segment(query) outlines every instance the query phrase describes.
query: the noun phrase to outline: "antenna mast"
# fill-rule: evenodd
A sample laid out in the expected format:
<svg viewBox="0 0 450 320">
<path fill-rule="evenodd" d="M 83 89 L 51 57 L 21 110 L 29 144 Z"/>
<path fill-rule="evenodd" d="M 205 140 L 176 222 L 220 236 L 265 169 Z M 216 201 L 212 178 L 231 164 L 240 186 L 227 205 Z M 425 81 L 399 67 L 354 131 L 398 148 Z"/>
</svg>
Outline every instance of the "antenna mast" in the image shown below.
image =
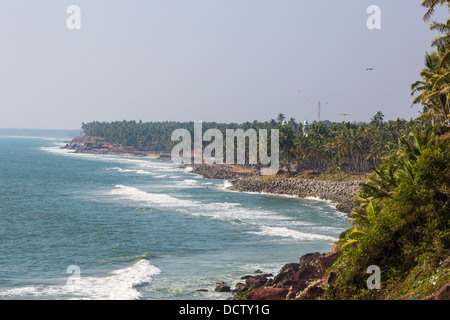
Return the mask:
<svg viewBox="0 0 450 320">
<path fill-rule="evenodd" d="M 321 103 L 319 100 L 318 105 L 318 122 L 320 122 L 320 113 Z"/>
</svg>

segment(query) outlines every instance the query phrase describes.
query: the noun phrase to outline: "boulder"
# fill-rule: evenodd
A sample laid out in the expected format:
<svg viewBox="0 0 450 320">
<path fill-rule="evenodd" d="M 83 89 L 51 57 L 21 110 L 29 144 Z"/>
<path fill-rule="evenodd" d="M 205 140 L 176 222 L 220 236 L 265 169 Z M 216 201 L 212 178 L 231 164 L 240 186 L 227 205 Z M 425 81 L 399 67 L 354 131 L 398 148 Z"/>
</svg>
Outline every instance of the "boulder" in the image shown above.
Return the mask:
<svg viewBox="0 0 450 320">
<path fill-rule="evenodd" d="M 265 277 L 261 275 L 255 275 L 257 276 L 252 276 L 247 278 L 246 281 L 246 285 L 250 291 L 251 290 L 257 288 L 259 288 L 265 285 L 268 279 Z"/>
<path fill-rule="evenodd" d="M 316 285 L 311 285 L 303 292 L 298 296 L 294 299 L 297 300 L 315 300 L 321 296 L 322 296 L 325 291 L 325 290 L 320 287 Z"/>
<path fill-rule="evenodd" d="M 220 292 L 230 292 L 231 290 L 230 286 L 227 285 L 223 283 L 220 284 L 219 283 L 215 289 L 215 291 Z"/>
<path fill-rule="evenodd" d="M 248 286 L 247 288 L 246 284 L 242 283 L 237 283 L 235 287 L 235 290 L 233 291 L 240 292 L 246 291 L 248 290 Z"/>
<path fill-rule="evenodd" d="M 316 299 L 324 293 L 322 286 L 334 283 L 336 279 L 336 271 L 326 272 L 343 253 L 337 249 L 335 253 L 323 254 L 316 252 L 303 255 L 300 259 L 298 263 L 290 263 L 283 266 L 278 274 L 272 280 L 262 275 L 250 276 L 245 276 L 247 289 L 251 292 L 246 296 L 255 299 L 292 299 L 311 300 Z"/>
<path fill-rule="evenodd" d="M 308 253 L 304 255 L 300 258 L 299 264 L 303 266 L 303 265 L 307 265 L 315 261 L 320 257 L 324 256 L 325 255 L 318 252 L 313 252 L 315 253 Z"/>
<path fill-rule="evenodd" d="M 325 274 L 327 269 L 333 265 L 342 254 L 342 251 L 337 251 L 337 252 L 318 258 L 318 263 L 319 269 L 322 275 L 324 275 Z"/>
<path fill-rule="evenodd" d="M 318 266 L 305 265 L 307 266 L 303 266 L 293 275 L 293 280 L 297 282 L 300 281 L 307 281 L 316 278 L 320 277 L 322 275 L 317 267 Z"/>
<path fill-rule="evenodd" d="M 306 281 L 301 281 L 293 283 L 290 287 L 289 290 L 289 291 L 286 297 L 287 300 L 290 300 L 295 298 L 299 292 L 300 292 L 307 288 L 308 285 Z"/>
<path fill-rule="evenodd" d="M 277 284 L 278 284 L 284 281 L 289 280 L 290 276 L 291 278 L 299 268 L 300 266 L 300 264 L 296 263 L 290 263 L 285 265 L 284 265 L 276 276 L 274 277 L 273 282 Z"/>
</svg>

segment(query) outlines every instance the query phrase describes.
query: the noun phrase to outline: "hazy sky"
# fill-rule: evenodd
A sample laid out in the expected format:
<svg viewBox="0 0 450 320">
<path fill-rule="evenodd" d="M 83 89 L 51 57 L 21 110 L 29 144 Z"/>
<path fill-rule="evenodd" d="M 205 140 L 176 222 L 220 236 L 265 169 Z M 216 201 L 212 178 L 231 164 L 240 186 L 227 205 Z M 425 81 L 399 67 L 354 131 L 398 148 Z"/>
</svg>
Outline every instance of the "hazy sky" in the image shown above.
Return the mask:
<svg viewBox="0 0 450 320">
<path fill-rule="evenodd" d="M 0 128 L 33 128 L 78 129 L 82 122 L 125 120 L 160 121 L 165 120 L 235 122 L 272 120 L 280 112 L 299 121 L 317 121 L 317 103 L 322 101 L 321 120 L 342 121 L 368 121 L 379 110 L 389 119 L 414 117 L 422 107 L 411 108 L 410 84 L 419 79 L 419 71 L 423 64 L 425 51 L 431 51 L 430 42 L 436 35 L 422 19 L 425 10 L 418 0 L 332 0 L 316 1 L 294 0 L 75 0 L 2 0 L 0 6 Z M 68 5 L 78 5 L 81 9 L 81 30 L 69 30 L 66 25 Z M 381 30 L 369 30 L 366 25 L 368 5 L 378 5 L 381 9 Z M 446 8 L 439 8 L 432 20 L 446 21 L 448 14 Z"/>
</svg>

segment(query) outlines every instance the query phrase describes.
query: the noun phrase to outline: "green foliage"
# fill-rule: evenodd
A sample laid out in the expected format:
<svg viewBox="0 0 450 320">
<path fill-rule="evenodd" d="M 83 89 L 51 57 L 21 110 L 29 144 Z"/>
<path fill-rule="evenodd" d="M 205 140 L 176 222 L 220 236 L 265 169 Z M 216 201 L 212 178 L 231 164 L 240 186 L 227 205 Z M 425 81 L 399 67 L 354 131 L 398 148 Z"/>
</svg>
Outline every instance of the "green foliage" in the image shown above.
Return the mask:
<svg viewBox="0 0 450 320">
<path fill-rule="evenodd" d="M 353 299 L 367 299 L 387 295 L 404 278 L 414 269 L 425 265 L 431 268 L 438 266 L 439 262 L 450 254 L 450 155 L 448 139 L 434 135 L 429 128 L 422 131 L 416 131 L 404 138 L 401 149 L 373 173 L 359 197 L 361 205 L 353 213 L 352 228 L 341 235 L 340 243 L 343 250 L 343 258 L 338 267 L 338 278 L 332 292 L 336 298 Z M 382 271 L 382 288 L 378 293 L 367 289 L 365 280 L 368 276 L 364 270 L 370 265 L 378 265 Z"/>
<path fill-rule="evenodd" d="M 400 119 L 383 122 L 383 114 L 379 112 L 373 116 L 373 123 L 350 123 L 314 122 L 309 126 L 308 135 L 303 135 L 303 125 L 292 118 L 285 125 L 283 113 L 278 116 L 278 122 L 274 120 L 262 122 L 255 121 L 238 124 L 234 123 L 226 123 L 206 122 L 202 123 L 203 129 L 216 128 L 220 130 L 225 138 L 225 129 L 255 129 L 258 133 L 258 129 L 267 129 L 269 135 L 271 129 L 280 129 L 280 162 L 291 174 L 291 170 L 296 171 L 333 172 L 339 176 L 343 172 L 370 172 L 371 167 L 379 167 L 383 158 L 399 149 L 399 138 L 405 133 L 416 127 L 421 127 L 421 122 L 408 121 Z M 82 125 L 85 135 L 103 137 L 105 141 L 126 147 L 132 147 L 138 150 L 165 151 L 170 151 L 176 143 L 170 140 L 172 132 L 177 129 L 187 129 L 193 137 L 194 122 L 151 122 L 147 123 L 132 121 L 100 122 L 96 121 L 88 123 Z M 205 147 L 210 142 L 204 142 Z"/>
</svg>

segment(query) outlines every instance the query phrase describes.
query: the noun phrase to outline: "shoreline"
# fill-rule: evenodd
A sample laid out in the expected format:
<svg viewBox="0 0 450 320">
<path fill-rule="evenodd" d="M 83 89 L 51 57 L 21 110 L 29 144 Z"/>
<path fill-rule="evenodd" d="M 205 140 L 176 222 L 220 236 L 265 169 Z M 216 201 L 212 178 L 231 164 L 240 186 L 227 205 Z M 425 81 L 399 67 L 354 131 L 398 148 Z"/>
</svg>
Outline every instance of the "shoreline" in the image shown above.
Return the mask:
<svg viewBox="0 0 450 320">
<path fill-rule="evenodd" d="M 354 200 L 361 190 L 361 181 L 342 181 L 320 180 L 306 179 L 284 178 L 279 178 L 262 180 L 257 171 L 251 168 L 244 170 L 237 171 L 230 166 L 224 165 L 188 164 L 181 167 L 182 168 L 192 167 L 191 173 L 202 175 L 204 178 L 229 180 L 231 184 L 226 190 L 240 192 L 302 198 L 313 198 L 324 201 L 328 201 L 334 205 L 338 211 L 349 215 L 356 204 Z"/>
<path fill-rule="evenodd" d="M 108 155 L 112 156 L 135 157 L 148 158 L 157 159 L 162 158 L 160 159 L 165 160 L 163 154 L 163 153 L 150 152 L 144 151 L 119 150 L 111 150 L 105 149 L 106 150 L 98 149 L 89 149 L 91 150 L 85 149 L 87 150 L 79 149 L 75 149 L 74 153 L 89 154 Z M 64 149 L 71 150 L 68 148 L 63 147 L 62 149 Z"/>
<path fill-rule="evenodd" d="M 353 199 L 359 194 L 361 181 L 335 181 L 287 178 L 262 179 L 259 175 L 259 170 L 251 166 L 232 166 L 224 164 L 211 165 L 205 164 L 186 164 L 178 167 L 194 174 L 200 175 L 207 179 L 215 179 L 229 181 L 231 185 L 223 189 L 232 192 L 241 192 L 293 198 L 307 198 L 330 202 L 336 210 L 348 216 L 354 206 Z M 253 275 L 243 275 L 233 288 L 225 283 L 220 284 L 213 290 L 220 292 L 231 292 L 233 300 L 313 300 L 323 294 L 323 286 L 333 282 L 336 275 L 334 271 L 327 273 L 326 271 L 337 259 L 342 254 L 337 248 L 337 242 L 334 242 L 329 253 L 309 253 L 301 257 L 300 261 L 283 264 L 278 272 L 273 274 L 265 274 L 259 270 Z M 75 153 L 111 155 L 117 155 L 127 157 L 145 157 L 154 159 L 170 161 L 170 157 L 161 157 L 162 153 L 125 150 L 112 150 L 73 148 Z M 66 145 L 63 149 L 70 150 Z"/>
<path fill-rule="evenodd" d="M 353 200 L 360 192 L 360 182 L 348 181 L 333 181 L 305 179 L 283 178 L 268 180 L 263 180 L 257 177 L 242 179 L 231 181 L 232 185 L 227 189 L 232 191 L 249 192 L 263 194 L 295 197 L 303 199 L 315 199 L 329 202 L 335 206 L 337 211 L 344 213 L 348 216 L 356 205 Z"/>
</svg>

